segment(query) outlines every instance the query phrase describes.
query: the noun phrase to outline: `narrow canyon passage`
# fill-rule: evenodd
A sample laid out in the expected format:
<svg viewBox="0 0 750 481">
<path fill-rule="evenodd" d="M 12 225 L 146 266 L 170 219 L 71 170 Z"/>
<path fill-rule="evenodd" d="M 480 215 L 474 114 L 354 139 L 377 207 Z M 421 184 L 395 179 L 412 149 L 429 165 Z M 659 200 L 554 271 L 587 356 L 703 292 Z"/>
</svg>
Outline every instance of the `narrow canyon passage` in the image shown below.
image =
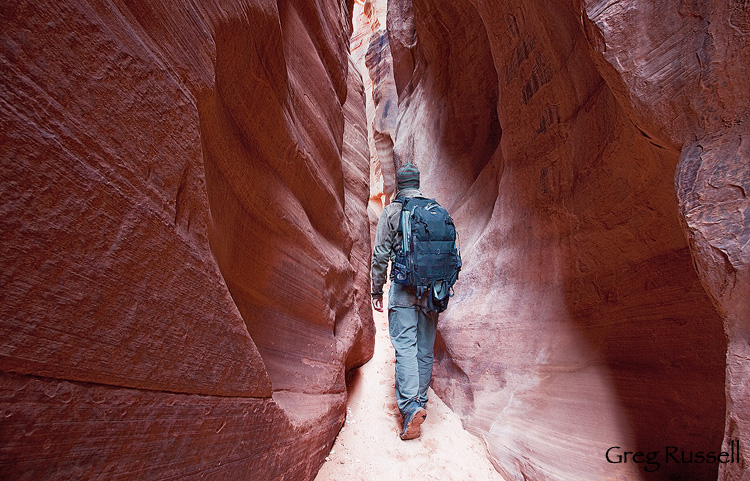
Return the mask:
<svg viewBox="0 0 750 481">
<path fill-rule="evenodd" d="M 3 1 L 0 18 L 0 476 L 9 480 L 140 479 L 299 481 L 346 479 L 501 479 L 517 481 L 736 481 L 750 476 L 750 2 L 668 0 L 167 0 L 156 2 L 121 0 Z M 384 315 L 372 316 L 369 277 L 372 233 L 379 214 L 396 192 L 395 169 L 409 161 L 420 167 L 423 193 L 447 207 L 459 230 L 463 267 L 452 301 L 440 318 L 432 387 L 436 395 L 420 440 L 398 440 Z M 719 453 L 741 444 L 740 458 L 724 463 L 695 461 L 690 453 Z M 612 460 L 605 454 L 612 448 L 657 455 L 657 463 Z M 686 455 L 668 464 L 667 445 Z"/>
</svg>

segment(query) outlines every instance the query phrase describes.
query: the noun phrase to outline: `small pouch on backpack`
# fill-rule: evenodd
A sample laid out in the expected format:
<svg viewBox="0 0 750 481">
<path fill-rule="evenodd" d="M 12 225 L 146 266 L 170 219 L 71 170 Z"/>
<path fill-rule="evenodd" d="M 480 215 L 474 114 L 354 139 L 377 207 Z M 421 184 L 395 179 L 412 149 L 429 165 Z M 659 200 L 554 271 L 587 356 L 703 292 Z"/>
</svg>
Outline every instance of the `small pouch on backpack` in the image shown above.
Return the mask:
<svg viewBox="0 0 750 481">
<path fill-rule="evenodd" d="M 448 296 L 448 288 L 446 280 L 438 280 L 433 283 L 432 295 L 436 301 L 440 301 Z"/>
<path fill-rule="evenodd" d="M 430 310 L 438 313 L 444 311 L 447 307 L 450 296 L 448 284 L 445 280 L 438 280 L 432 283 L 430 290 L 430 295 L 428 301 L 428 307 Z"/>
<path fill-rule="evenodd" d="M 394 282 L 408 286 L 409 282 L 408 269 L 405 265 L 394 260 L 392 263 L 392 268 Z"/>
</svg>

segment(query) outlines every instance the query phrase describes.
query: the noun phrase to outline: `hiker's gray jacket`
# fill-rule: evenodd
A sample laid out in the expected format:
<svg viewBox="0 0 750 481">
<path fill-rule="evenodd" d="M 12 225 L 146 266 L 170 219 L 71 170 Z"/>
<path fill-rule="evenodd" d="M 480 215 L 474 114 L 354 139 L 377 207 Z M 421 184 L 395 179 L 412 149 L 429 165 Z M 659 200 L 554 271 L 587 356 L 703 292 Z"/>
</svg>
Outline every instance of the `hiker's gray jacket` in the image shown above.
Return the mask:
<svg viewBox="0 0 750 481">
<path fill-rule="evenodd" d="M 389 261 L 394 257 L 395 253 L 400 251 L 402 238 L 401 233 L 398 228 L 402 204 L 399 202 L 394 202 L 384 207 L 379 219 L 375 236 L 373 254 L 371 266 L 372 296 L 383 295 L 383 287 L 386 281 L 388 266 Z M 397 194 L 397 197 L 413 197 L 422 195 L 418 189 L 404 189 Z"/>
</svg>

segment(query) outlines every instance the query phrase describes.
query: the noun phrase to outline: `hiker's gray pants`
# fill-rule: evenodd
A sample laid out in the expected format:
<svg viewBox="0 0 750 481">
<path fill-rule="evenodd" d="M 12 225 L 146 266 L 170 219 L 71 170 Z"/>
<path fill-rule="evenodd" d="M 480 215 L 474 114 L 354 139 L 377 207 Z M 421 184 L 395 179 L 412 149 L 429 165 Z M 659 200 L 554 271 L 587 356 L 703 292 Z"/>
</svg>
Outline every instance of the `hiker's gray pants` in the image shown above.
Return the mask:
<svg viewBox="0 0 750 481">
<path fill-rule="evenodd" d="M 436 334 L 437 320 L 438 315 L 417 306 L 407 307 L 389 306 L 388 314 L 390 339 L 395 350 L 396 363 L 395 368 L 395 389 L 398 406 L 402 413 L 407 413 L 419 407 L 424 407 L 427 401 L 427 391 L 432 377 L 433 357 L 433 351 Z"/>
</svg>

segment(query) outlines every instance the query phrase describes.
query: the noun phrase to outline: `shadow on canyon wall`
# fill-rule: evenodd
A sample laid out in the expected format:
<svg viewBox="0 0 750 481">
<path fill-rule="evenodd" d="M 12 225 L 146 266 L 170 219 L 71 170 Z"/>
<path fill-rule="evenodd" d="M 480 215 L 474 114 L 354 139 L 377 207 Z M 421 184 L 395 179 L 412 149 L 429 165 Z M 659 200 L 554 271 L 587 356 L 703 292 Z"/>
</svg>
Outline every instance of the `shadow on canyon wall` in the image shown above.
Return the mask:
<svg viewBox="0 0 750 481">
<path fill-rule="evenodd" d="M 0 290 L 0 471 L 17 480 L 110 477 L 313 479 L 346 416 L 346 374 L 372 356 L 374 329 L 369 301 L 369 215 L 393 186 L 394 164 L 413 160 L 422 170 L 424 191 L 450 208 L 461 233 L 464 268 L 449 310 L 441 317 L 434 388 L 484 442 L 496 468 L 510 479 L 739 479 L 747 474 L 746 464 L 665 464 L 650 474 L 638 463 L 609 464 L 603 455 L 611 445 L 627 450 L 717 450 L 733 438 L 750 447 L 749 420 L 750 222 L 748 8 L 747 2 L 541 1 L 389 0 L 387 26 L 364 45 L 376 106 L 367 111 L 363 80 L 349 53 L 354 0 L 188 2 L 177 0 L 154 3 L 66 1 L 7 2 L 0 7 L 1 130 Z M 367 178 L 376 178 L 384 192 L 370 192 Z M 373 122 L 373 143 L 368 145 L 367 122 Z"/>
</svg>

